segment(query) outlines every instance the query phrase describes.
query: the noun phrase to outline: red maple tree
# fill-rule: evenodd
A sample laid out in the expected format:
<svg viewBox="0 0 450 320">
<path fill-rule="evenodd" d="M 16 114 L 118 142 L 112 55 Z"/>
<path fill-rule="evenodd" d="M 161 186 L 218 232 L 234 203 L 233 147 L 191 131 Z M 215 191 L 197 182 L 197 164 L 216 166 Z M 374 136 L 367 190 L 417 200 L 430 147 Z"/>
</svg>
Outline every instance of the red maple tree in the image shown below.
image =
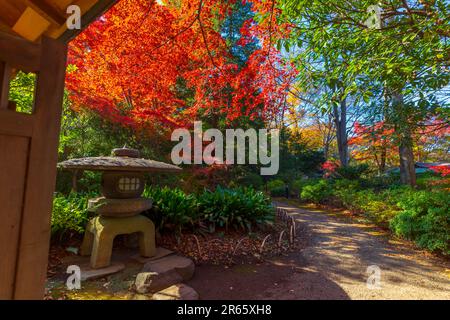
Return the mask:
<svg viewBox="0 0 450 320">
<path fill-rule="evenodd" d="M 374 163 L 381 174 L 385 171 L 387 164 L 391 164 L 396 163 L 397 151 L 395 142 L 393 138 L 394 129 L 388 126 L 381 120 L 373 125 L 364 125 L 360 123 L 355 123 L 354 128 L 355 136 L 349 140 L 349 145 L 353 146 L 352 155 L 356 160 Z"/>
<path fill-rule="evenodd" d="M 71 42 L 69 50 L 69 64 L 73 66 L 67 76 L 67 86 L 75 109 L 88 108 L 115 122 L 139 128 L 150 128 L 156 126 L 188 126 L 201 110 L 205 113 L 212 112 L 225 115 L 229 122 L 242 117 L 269 119 L 281 111 L 293 71 L 284 65 L 279 53 L 274 50 L 266 50 L 267 42 L 252 54 L 243 68 L 239 68 L 229 57 L 229 50 L 216 25 L 229 14 L 233 1 L 198 0 L 166 3 L 144 0 L 122 0 Z M 256 22 L 250 21 L 242 27 L 242 41 L 262 34 L 260 29 L 254 28 Z M 194 101 L 188 101 L 180 96 L 176 89 L 181 79 L 185 81 L 185 86 L 194 92 Z"/>
</svg>

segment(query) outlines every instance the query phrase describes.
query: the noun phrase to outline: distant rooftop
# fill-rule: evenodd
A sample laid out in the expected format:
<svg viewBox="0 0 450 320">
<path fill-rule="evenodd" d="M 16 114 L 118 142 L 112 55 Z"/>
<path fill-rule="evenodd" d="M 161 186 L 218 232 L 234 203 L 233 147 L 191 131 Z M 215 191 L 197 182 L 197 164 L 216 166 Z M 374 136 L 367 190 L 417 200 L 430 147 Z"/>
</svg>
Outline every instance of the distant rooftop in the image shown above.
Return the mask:
<svg viewBox="0 0 450 320">
<path fill-rule="evenodd" d="M 450 163 L 448 162 L 440 162 L 430 163 L 416 162 L 416 167 L 421 168 L 439 167 L 449 167 L 450 165 Z"/>
</svg>

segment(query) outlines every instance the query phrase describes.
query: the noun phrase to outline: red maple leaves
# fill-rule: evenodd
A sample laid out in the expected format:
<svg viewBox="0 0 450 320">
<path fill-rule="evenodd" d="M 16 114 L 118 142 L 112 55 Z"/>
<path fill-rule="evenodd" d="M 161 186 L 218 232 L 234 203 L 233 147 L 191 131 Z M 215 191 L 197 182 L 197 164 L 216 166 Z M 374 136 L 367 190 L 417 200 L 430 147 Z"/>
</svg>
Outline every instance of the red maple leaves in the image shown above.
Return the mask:
<svg viewBox="0 0 450 320">
<path fill-rule="evenodd" d="M 69 64 L 73 65 L 67 76 L 67 85 L 74 108 L 88 108 L 115 122 L 140 128 L 148 128 L 156 126 L 187 126 L 200 112 L 222 114 L 230 121 L 243 117 L 268 119 L 282 111 L 289 83 L 293 78 L 293 71 L 285 66 L 277 50 L 266 50 L 266 44 L 252 54 L 244 67 L 240 68 L 231 60 L 229 50 L 216 25 L 229 13 L 233 1 L 198 0 L 164 4 L 142 0 L 121 0 L 108 12 L 89 27 L 69 45 Z M 247 21 L 242 28 L 242 42 L 262 34 L 253 21 Z M 180 96 L 182 90 L 194 92 L 192 99 Z"/>
</svg>

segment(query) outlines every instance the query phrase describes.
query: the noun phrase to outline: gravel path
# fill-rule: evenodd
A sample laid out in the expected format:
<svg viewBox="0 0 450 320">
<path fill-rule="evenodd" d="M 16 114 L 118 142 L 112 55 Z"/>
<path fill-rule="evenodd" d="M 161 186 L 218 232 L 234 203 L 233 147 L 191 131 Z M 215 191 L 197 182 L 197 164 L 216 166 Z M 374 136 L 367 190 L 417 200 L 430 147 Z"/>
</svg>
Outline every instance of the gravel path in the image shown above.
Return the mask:
<svg viewBox="0 0 450 320">
<path fill-rule="evenodd" d="M 445 273 L 445 262 L 433 257 L 427 257 L 408 246 L 391 241 L 377 229 L 321 212 L 314 212 L 310 210 L 300 209 L 281 203 L 277 203 L 278 207 L 284 208 L 294 215 L 299 222 L 307 227 L 308 237 L 310 241 L 307 247 L 301 251 L 301 258 L 306 272 L 297 274 L 291 282 L 293 287 L 300 285 L 311 293 L 305 297 L 302 293 L 301 298 L 340 298 L 321 286 L 322 280 L 328 284 L 330 280 L 339 287 L 346 296 L 351 299 L 450 299 L 450 280 L 449 275 Z M 380 289 L 368 289 L 367 282 L 369 276 L 367 268 L 374 265 L 381 269 Z M 272 290 L 276 296 L 278 290 Z"/>
<path fill-rule="evenodd" d="M 199 266 L 190 285 L 199 292 L 202 299 L 446 299 L 450 300 L 450 270 L 449 262 L 415 249 L 409 244 L 392 240 L 377 228 L 365 225 L 339 215 L 314 210 L 297 208 L 284 203 L 275 203 L 278 207 L 286 209 L 295 217 L 302 235 L 306 242 L 304 248 L 285 257 L 277 258 L 260 265 L 244 267 L 240 266 L 226 269 L 218 266 Z M 367 285 L 369 266 L 378 266 L 380 271 L 380 289 L 369 289 Z"/>
</svg>

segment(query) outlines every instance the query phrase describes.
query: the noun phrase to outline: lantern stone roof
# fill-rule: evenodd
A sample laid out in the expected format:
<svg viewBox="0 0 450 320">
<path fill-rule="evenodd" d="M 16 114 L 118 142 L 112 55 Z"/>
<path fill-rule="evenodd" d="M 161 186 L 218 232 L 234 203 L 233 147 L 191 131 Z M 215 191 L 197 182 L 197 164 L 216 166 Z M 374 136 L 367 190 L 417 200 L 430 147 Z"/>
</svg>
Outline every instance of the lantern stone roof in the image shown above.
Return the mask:
<svg viewBox="0 0 450 320">
<path fill-rule="evenodd" d="M 157 161 L 139 158 L 125 157 L 110 156 L 108 157 L 91 157 L 67 160 L 58 164 L 59 168 L 75 170 L 102 171 L 122 171 L 145 172 L 179 172 L 183 170 L 180 167 L 173 165 Z"/>
</svg>

